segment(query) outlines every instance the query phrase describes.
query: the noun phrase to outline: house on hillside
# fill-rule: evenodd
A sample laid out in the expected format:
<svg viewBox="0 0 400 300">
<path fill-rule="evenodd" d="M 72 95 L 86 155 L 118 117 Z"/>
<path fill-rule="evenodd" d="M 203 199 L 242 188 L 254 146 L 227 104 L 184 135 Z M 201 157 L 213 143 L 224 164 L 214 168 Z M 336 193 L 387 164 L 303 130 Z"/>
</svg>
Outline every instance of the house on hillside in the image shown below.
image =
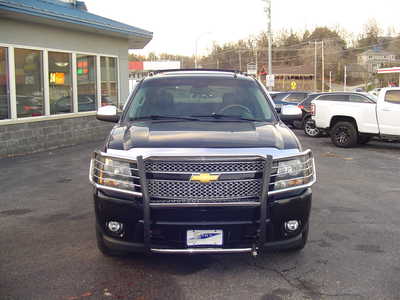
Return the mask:
<svg viewBox="0 0 400 300">
<path fill-rule="evenodd" d="M 391 64 L 400 62 L 395 53 L 390 52 L 379 48 L 374 48 L 363 52 L 357 55 L 357 60 L 358 64 L 362 65 L 370 73 L 375 73 L 377 69 L 385 65 Z"/>
</svg>

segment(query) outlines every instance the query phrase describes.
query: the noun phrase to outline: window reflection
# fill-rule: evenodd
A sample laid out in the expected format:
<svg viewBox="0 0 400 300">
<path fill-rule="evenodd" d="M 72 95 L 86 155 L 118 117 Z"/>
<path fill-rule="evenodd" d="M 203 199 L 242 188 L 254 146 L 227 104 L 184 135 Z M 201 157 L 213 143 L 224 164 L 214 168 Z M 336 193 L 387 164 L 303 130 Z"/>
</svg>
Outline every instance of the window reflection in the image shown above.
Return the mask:
<svg viewBox="0 0 400 300">
<path fill-rule="evenodd" d="M 6 119 L 10 118 L 9 99 L 9 85 L 7 67 L 7 61 L 8 63 L 7 54 L 7 48 L 1 47 L 0 48 L 0 119 Z"/>
<path fill-rule="evenodd" d="M 107 105 L 114 104 L 112 105 L 118 106 L 118 84 L 117 63 L 117 59 L 112 57 L 101 57 L 101 80 L 102 106 Z"/>
<path fill-rule="evenodd" d="M 15 76 L 16 92 L 17 114 L 18 117 L 27 117 L 44 115 L 43 79 L 43 73 L 42 51 L 38 50 L 25 49 L 15 48 Z"/>
<path fill-rule="evenodd" d="M 49 89 L 50 109 L 50 113 L 52 114 L 69 113 L 73 112 L 72 90 L 71 65 L 71 54 L 67 53 L 57 52 L 48 52 L 49 72 Z"/>
<path fill-rule="evenodd" d="M 93 111 L 97 109 L 96 92 L 96 56 L 91 55 L 77 54 L 76 58 L 77 70 L 77 75 L 78 107 L 78 112 L 89 111 Z"/>
</svg>

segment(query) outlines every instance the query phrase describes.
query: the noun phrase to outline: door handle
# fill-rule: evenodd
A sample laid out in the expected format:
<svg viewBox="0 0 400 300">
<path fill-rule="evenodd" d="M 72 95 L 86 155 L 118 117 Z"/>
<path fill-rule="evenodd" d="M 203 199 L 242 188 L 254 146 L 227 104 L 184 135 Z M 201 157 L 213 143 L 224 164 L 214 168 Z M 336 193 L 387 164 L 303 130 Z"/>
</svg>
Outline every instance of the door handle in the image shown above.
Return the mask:
<svg viewBox="0 0 400 300">
<path fill-rule="evenodd" d="M 382 111 L 391 111 L 391 109 L 387 108 L 383 108 Z"/>
</svg>

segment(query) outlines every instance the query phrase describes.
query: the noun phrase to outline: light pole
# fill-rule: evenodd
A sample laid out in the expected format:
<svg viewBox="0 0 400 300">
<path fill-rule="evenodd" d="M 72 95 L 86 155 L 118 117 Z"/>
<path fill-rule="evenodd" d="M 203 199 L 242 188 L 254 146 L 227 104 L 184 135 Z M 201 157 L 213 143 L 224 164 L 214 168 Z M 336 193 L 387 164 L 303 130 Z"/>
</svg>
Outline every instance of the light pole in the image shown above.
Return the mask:
<svg viewBox="0 0 400 300">
<path fill-rule="evenodd" d="M 322 80 L 322 84 L 321 91 L 324 92 L 324 83 L 325 79 L 324 75 L 325 69 L 324 48 L 324 41 L 319 41 L 315 40 L 313 44 L 314 44 L 314 90 L 316 93 L 317 89 L 317 44 L 321 44 L 321 56 L 322 64 L 321 62 L 322 71 L 321 69 L 322 75 L 321 73 Z M 313 42 L 309 42 L 310 45 Z"/>
<path fill-rule="evenodd" d="M 267 15 L 267 20 L 268 38 L 268 74 L 271 75 L 272 75 L 272 19 L 271 14 L 272 0 L 263 0 L 261 1 L 266 2 L 265 12 Z"/>
<path fill-rule="evenodd" d="M 326 91 L 325 90 L 325 65 L 324 46 L 324 42 L 323 40 L 321 41 L 322 47 L 321 53 L 322 59 L 322 92 Z"/>
<path fill-rule="evenodd" d="M 202 37 L 208 34 L 211 34 L 211 32 L 204 32 L 197 36 L 197 37 L 195 41 L 195 54 L 194 58 L 195 62 L 195 68 L 197 69 L 198 66 L 197 61 L 198 44 L 198 42 L 200 39 Z"/>
</svg>

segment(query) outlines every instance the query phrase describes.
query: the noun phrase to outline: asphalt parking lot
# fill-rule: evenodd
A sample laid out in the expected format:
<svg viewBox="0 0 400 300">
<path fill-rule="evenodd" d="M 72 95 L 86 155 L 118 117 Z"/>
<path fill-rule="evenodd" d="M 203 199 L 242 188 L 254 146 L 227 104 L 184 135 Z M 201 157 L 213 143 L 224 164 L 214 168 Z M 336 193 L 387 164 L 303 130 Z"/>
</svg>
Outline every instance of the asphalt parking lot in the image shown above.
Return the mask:
<svg viewBox="0 0 400 300">
<path fill-rule="evenodd" d="M 373 142 L 363 147 L 352 149 L 336 149 L 327 138 L 310 139 L 300 131 L 296 131 L 305 148 L 311 148 L 316 156 L 318 182 L 313 189 L 314 193 L 309 242 L 304 250 L 298 254 L 288 253 L 266 253 L 254 259 L 249 254 L 231 255 L 179 256 L 159 255 L 144 256 L 134 255 L 124 258 L 105 258 L 96 248 L 91 190 L 88 180 L 88 169 L 90 153 L 97 145 L 93 143 L 10 159 L 0 160 L 0 299 L 57 299 L 74 300 L 109 299 L 134 300 L 157 299 L 257 299 L 268 300 L 303 299 L 400 299 L 400 144 Z"/>
</svg>

